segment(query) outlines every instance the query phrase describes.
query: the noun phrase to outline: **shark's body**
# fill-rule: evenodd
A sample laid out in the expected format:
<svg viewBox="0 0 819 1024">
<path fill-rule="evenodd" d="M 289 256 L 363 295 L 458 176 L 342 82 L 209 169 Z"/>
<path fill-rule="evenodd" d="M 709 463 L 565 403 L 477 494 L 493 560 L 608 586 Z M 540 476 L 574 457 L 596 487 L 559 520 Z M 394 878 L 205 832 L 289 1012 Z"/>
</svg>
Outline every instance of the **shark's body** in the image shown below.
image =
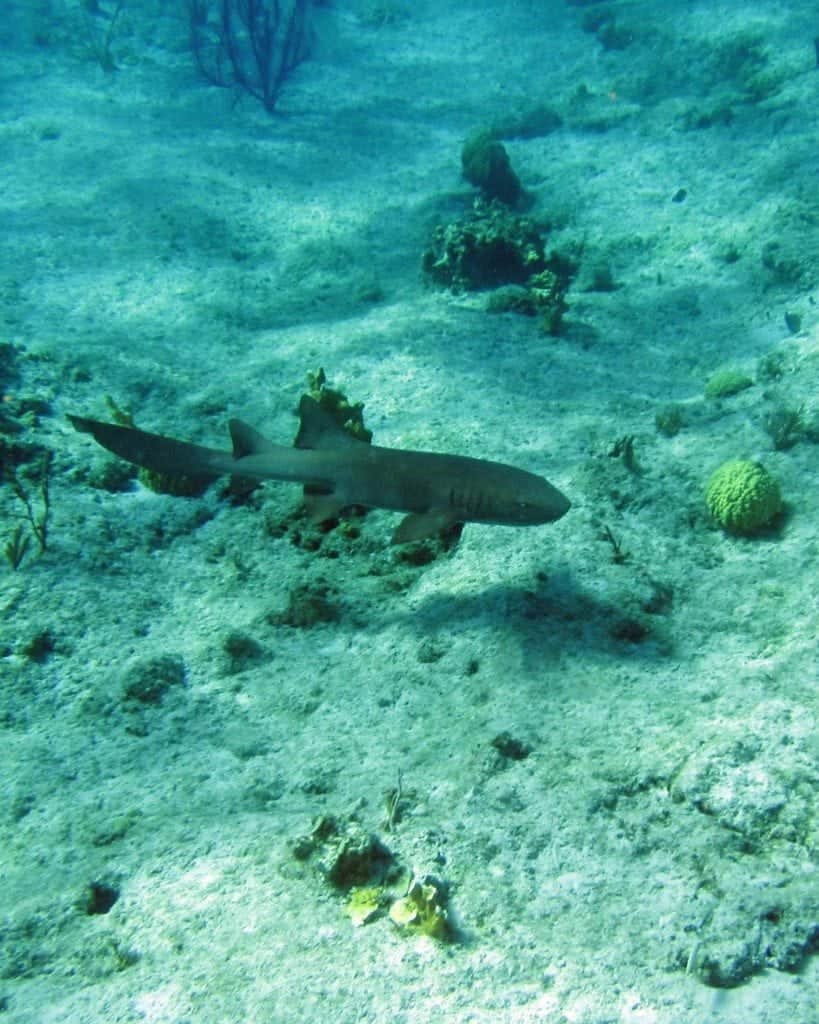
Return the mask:
<svg viewBox="0 0 819 1024">
<path fill-rule="evenodd" d="M 228 474 L 241 479 L 290 481 L 303 484 L 307 504 L 316 519 L 329 519 L 345 507 L 354 505 L 407 512 L 393 537 L 394 544 L 419 539 L 458 523 L 477 522 L 519 526 L 544 524 L 561 518 L 571 506 L 567 498 L 543 478 L 505 464 L 455 455 L 378 447 L 353 438 L 311 398 L 304 396 L 300 405 L 301 426 L 293 448 L 273 443 L 239 420 L 229 421 L 233 452 L 186 443 L 137 429 L 73 416 L 69 417 L 76 429 L 90 433 L 102 446 L 130 462 L 162 474 L 213 477 Z"/>
</svg>

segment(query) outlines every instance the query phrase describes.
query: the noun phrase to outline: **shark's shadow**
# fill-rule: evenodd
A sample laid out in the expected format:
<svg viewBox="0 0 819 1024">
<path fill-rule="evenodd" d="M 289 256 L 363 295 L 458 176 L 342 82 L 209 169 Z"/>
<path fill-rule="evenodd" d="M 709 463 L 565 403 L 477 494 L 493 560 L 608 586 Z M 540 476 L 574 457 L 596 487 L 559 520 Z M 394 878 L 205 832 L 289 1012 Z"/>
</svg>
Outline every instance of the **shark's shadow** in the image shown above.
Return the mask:
<svg viewBox="0 0 819 1024">
<path fill-rule="evenodd" d="M 493 641 L 502 634 L 504 642 L 517 645 L 525 666 L 542 668 L 572 654 L 609 658 L 614 661 L 638 659 L 643 662 L 661 661 L 668 656 L 670 645 L 669 625 L 671 601 L 654 603 L 625 594 L 622 600 L 603 598 L 580 583 L 570 567 L 559 567 L 539 574 L 531 586 L 498 581 L 471 593 L 439 593 L 427 596 L 399 615 L 408 628 L 424 638 L 445 632 L 484 631 Z"/>
</svg>

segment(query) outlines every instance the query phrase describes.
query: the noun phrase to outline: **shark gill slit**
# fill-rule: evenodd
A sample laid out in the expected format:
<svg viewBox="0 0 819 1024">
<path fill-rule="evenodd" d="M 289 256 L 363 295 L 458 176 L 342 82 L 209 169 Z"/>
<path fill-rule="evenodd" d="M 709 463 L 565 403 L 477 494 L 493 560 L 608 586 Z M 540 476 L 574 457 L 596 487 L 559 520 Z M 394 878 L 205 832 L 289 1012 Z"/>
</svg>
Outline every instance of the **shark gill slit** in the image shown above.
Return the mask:
<svg viewBox="0 0 819 1024">
<path fill-rule="evenodd" d="M 458 491 L 452 488 L 449 493 L 449 506 L 454 510 L 468 516 L 473 516 L 483 512 L 489 514 L 491 510 L 491 505 L 483 491 Z"/>
</svg>

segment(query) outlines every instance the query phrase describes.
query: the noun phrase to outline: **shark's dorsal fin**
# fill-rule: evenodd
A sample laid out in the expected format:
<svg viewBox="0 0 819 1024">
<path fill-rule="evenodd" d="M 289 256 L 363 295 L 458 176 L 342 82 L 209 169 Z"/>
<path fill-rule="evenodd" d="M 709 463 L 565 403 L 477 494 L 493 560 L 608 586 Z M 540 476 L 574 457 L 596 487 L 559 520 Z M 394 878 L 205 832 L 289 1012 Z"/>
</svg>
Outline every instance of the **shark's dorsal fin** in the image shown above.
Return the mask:
<svg viewBox="0 0 819 1024">
<path fill-rule="evenodd" d="M 267 439 L 259 432 L 241 420 L 232 418 L 229 422 L 229 429 L 232 442 L 234 459 L 250 455 L 274 451 L 279 447 Z"/>
<path fill-rule="evenodd" d="M 303 395 L 299 403 L 300 426 L 294 441 L 295 447 L 309 449 L 337 449 L 343 447 L 349 447 L 365 443 L 354 437 L 340 425 L 334 417 L 326 411 L 310 396 Z"/>
</svg>

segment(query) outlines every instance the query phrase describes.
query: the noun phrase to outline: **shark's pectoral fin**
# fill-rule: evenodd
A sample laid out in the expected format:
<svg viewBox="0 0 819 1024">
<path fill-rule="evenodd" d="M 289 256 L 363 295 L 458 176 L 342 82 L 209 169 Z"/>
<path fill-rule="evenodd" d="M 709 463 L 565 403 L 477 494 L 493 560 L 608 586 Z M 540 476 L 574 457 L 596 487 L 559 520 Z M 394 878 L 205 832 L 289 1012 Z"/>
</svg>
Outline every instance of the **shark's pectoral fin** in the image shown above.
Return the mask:
<svg viewBox="0 0 819 1024">
<path fill-rule="evenodd" d="M 332 519 L 338 518 L 343 508 L 350 503 L 339 500 L 338 496 L 331 491 L 325 491 L 312 486 L 304 486 L 304 506 L 312 522 L 319 523 Z"/>
<path fill-rule="evenodd" d="M 442 508 L 435 508 L 423 513 L 411 513 L 403 519 L 393 534 L 391 543 L 395 544 L 412 542 L 437 534 L 455 525 L 459 520 L 453 517 L 451 512 Z"/>
</svg>

